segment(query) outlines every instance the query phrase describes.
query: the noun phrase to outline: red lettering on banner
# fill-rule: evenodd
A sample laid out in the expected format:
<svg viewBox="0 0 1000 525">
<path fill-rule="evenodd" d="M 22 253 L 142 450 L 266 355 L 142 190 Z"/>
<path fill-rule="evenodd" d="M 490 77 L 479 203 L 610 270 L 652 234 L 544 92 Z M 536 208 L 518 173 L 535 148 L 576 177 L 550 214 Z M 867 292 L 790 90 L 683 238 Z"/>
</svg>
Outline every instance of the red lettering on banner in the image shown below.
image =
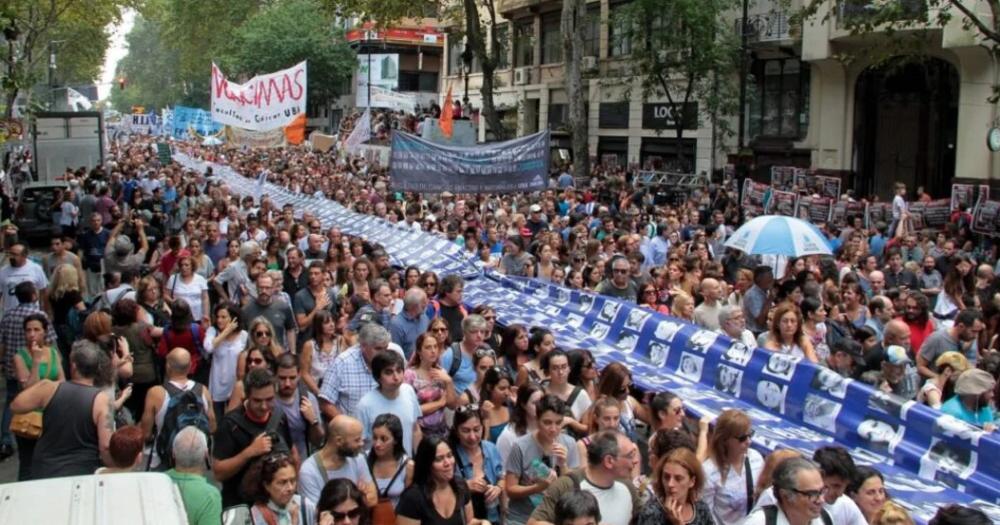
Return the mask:
<svg viewBox="0 0 1000 525">
<path fill-rule="evenodd" d="M 264 105 L 270 105 L 273 97 L 278 102 L 284 102 L 287 97 L 296 101 L 301 100 L 305 93 L 306 88 L 301 80 L 305 73 L 304 68 L 297 68 L 292 75 L 285 73 L 280 76 L 267 79 L 260 79 L 251 84 L 240 86 L 241 89 L 234 91 L 223 73 L 213 63 L 212 76 L 212 81 L 215 99 L 223 96 L 229 100 L 244 106 L 253 106 L 259 109 Z"/>
</svg>

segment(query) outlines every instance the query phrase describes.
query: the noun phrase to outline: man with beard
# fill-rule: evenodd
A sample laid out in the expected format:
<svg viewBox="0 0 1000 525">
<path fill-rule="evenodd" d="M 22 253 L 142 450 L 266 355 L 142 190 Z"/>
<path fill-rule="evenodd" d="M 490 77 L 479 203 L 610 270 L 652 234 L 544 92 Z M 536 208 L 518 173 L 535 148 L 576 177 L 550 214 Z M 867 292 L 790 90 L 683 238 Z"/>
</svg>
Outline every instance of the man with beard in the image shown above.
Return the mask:
<svg viewBox="0 0 1000 525">
<path fill-rule="evenodd" d="M 291 441 L 286 421 L 281 410 L 275 410 L 276 382 L 274 374 L 266 368 L 250 370 L 243 381 L 247 397 L 240 407 L 226 414 L 215 433 L 214 458 L 213 467 L 216 479 L 222 482 L 223 508 L 250 502 L 241 499 L 240 488 L 244 476 L 254 459 L 273 452 L 296 453 L 289 445 Z"/>
<path fill-rule="evenodd" d="M 296 348 L 295 319 L 290 305 L 282 301 L 275 301 L 274 296 L 278 291 L 271 276 L 264 272 L 257 277 L 257 294 L 255 300 L 247 304 L 242 311 L 244 326 L 250 326 L 254 319 L 262 316 L 269 321 L 275 330 L 274 336 L 277 343 L 288 351 L 294 352 Z"/>
<path fill-rule="evenodd" d="M 280 356 L 277 361 L 277 369 L 278 391 L 276 401 L 276 406 L 284 415 L 287 422 L 292 444 L 301 456 L 307 456 L 312 447 L 318 447 L 323 443 L 324 431 L 320 417 L 319 400 L 308 390 L 300 379 L 298 360 L 294 354 L 287 353 Z"/>
<path fill-rule="evenodd" d="M 362 452 L 364 447 L 363 428 L 360 421 L 350 416 L 338 415 L 329 424 L 327 430 L 328 438 L 323 448 L 302 462 L 299 474 L 299 492 L 302 497 L 312 501 L 318 501 L 323 488 L 329 480 L 341 478 L 350 480 L 362 491 L 369 506 L 374 506 L 377 501 L 377 496 L 370 472 Z"/>
<path fill-rule="evenodd" d="M 938 357 L 947 352 L 952 351 L 958 352 L 966 356 L 970 365 L 974 367 L 977 360 L 977 351 L 975 342 L 985 327 L 981 311 L 972 309 L 965 309 L 958 314 L 952 327 L 939 330 L 927 337 L 916 357 L 918 370 L 923 377 L 930 379 L 936 377 L 937 371 L 934 366 Z"/>
<path fill-rule="evenodd" d="M 328 310 L 335 318 L 338 307 L 335 296 L 324 286 L 323 277 L 324 271 L 323 264 L 314 260 L 308 267 L 308 271 L 302 274 L 307 276 L 308 285 L 300 289 L 292 296 L 295 316 L 299 330 L 302 334 L 300 339 L 302 343 L 313 338 L 313 331 L 312 327 L 315 314 L 322 310 Z M 289 252 L 290 260 L 293 251 L 298 252 L 296 248 Z"/>
<path fill-rule="evenodd" d="M 904 303 L 904 310 L 902 319 L 908 327 L 910 332 L 910 336 L 909 347 L 911 352 L 915 353 L 919 352 L 925 340 L 935 331 L 936 327 L 934 322 L 929 315 L 929 301 L 927 297 L 921 293 L 917 292 L 912 292 L 906 299 Z M 884 343 L 883 347 L 888 346 L 888 343 Z"/>
<path fill-rule="evenodd" d="M 309 274 L 304 263 L 305 260 L 303 251 L 296 247 L 292 247 L 286 253 L 286 258 L 287 264 L 284 270 L 283 289 L 288 295 L 294 299 L 299 291 L 311 285 Z"/>
</svg>

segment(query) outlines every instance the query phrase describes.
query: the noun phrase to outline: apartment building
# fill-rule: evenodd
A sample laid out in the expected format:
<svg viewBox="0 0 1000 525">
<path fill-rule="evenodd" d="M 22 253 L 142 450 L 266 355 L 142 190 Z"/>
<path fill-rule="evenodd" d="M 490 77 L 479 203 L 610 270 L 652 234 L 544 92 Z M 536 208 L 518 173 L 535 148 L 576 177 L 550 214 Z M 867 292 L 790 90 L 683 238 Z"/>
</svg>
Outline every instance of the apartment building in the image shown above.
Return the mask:
<svg viewBox="0 0 1000 525">
<path fill-rule="evenodd" d="M 925 0 L 825 0 L 816 14 L 801 25 L 791 23 L 805 0 L 749 2 L 748 20 L 733 12 L 732 31 L 747 33 L 746 103 L 742 115 L 744 141 L 741 149 L 736 136 L 723 139 L 701 106 L 683 135 L 682 148 L 696 171 L 709 171 L 731 162 L 745 162 L 756 175 L 765 176 L 771 165 L 793 165 L 814 168 L 844 177 L 846 187 L 887 196 L 894 181 L 925 187 L 932 194 L 947 195 L 952 179 L 990 179 L 1000 174 L 1000 164 L 985 142 L 989 129 L 1000 126 L 996 105 L 988 102 L 1000 74 L 977 32 L 965 28 L 958 13 L 947 24 L 900 32 L 891 37 L 883 29 L 855 35 L 850 23 L 871 14 L 872 6 L 898 1 L 901 17 L 925 17 L 928 7 Z M 651 158 L 671 159 L 676 153 L 675 131 L 668 129 L 664 100 L 642 100 L 639 89 L 626 90 L 622 69 L 632 43 L 615 34 L 615 11 L 628 4 L 611 0 L 593 0 L 587 8 L 593 15 L 585 37 L 590 154 L 602 159 L 614 154 L 622 163 L 644 163 Z M 497 70 L 496 104 L 502 109 L 506 124 L 520 135 L 548 127 L 554 131 L 554 141 L 563 141 L 568 106 L 564 89 L 559 0 L 498 0 L 500 40 L 508 43 L 502 66 Z M 440 100 L 451 86 L 455 99 L 467 95 L 474 107 L 480 107 L 478 63 L 465 73 L 461 57 L 464 42 L 447 34 Z M 916 57 L 895 43 L 902 36 L 920 41 L 922 56 Z M 900 48 L 900 56 L 892 58 L 884 50 Z M 489 138 L 489 131 L 480 126 L 480 140 Z"/>
</svg>

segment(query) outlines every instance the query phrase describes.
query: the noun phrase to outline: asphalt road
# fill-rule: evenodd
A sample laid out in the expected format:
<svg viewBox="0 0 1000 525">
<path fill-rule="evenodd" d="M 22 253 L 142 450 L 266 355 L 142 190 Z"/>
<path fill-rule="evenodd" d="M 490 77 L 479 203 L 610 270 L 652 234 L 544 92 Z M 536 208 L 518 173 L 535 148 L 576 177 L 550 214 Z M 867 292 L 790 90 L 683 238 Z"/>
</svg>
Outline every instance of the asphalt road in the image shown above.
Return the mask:
<svg viewBox="0 0 1000 525">
<path fill-rule="evenodd" d="M 0 483 L 17 482 L 17 469 L 18 467 L 17 454 L 14 454 L 13 456 L 2 462 L 0 462 Z M 4 404 L 6 393 L 6 382 L 1 380 L 0 381 L 0 404 Z"/>
</svg>

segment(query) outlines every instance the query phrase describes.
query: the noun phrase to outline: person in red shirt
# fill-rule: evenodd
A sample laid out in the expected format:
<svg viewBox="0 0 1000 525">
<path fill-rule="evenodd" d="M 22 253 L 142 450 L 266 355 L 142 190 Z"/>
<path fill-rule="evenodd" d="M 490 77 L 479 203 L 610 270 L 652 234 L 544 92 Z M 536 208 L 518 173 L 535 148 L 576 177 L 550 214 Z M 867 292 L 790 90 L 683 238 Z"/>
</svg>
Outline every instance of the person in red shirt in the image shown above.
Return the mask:
<svg viewBox="0 0 1000 525">
<path fill-rule="evenodd" d="M 936 328 L 935 322 L 930 318 L 929 311 L 929 301 L 926 295 L 919 292 L 911 292 L 904 302 L 904 312 L 901 318 L 910 328 L 910 349 L 911 357 L 915 356 L 919 351 L 924 341 Z"/>
</svg>

